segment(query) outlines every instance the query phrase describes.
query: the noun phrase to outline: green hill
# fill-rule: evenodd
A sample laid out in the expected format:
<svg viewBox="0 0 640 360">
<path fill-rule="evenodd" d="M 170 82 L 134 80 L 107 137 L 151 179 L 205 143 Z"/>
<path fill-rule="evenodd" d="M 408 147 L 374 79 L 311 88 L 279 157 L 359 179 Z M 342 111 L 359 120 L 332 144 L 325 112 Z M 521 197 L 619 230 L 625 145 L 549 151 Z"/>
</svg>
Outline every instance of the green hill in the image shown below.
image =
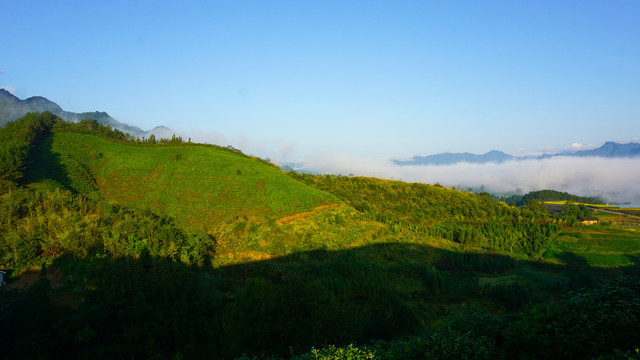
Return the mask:
<svg viewBox="0 0 640 360">
<path fill-rule="evenodd" d="M 84 194 L 96 191 L 107 200 L 129 206 L 144 207 L 174 217 L 187 228 L 210 229 L 215 223 L 225 219 L 241 216 L 258 216 L 268 219 L 275 219 L 313 210 L 317 207 L 340 203 L 338 199 L 294 180 L 275 168 L 245 155 L 213 146 L 189 144 L 148 146 L 115 143 L 92 135 L 71 133 L 54 129 L 52 133 L 42 140 L 31 154 L 35 164 L 48 163 L 48 168 L 32 167 L 26 172 L 26 181 L 37 187 L 42 182 L 53 181 L 68 189 Z"/>
<path fill-rule="evenodd" d="M 217 256 L 221 262 L 264 258 L 317 248 L 336 249 L 362 238 L 363 233 L 374 231 L 376 227 L 354 218 L 352 209 L 345 207 L 342 201 L 332 195 L 304 184 L 288 176 L 273 165 L 235 150 L 209 145 L 186 143 L 180 140 L 143 142 L 131 139 L 109 137 L 114 133 L 99 124 L 86 122 L 78 124 L 58 123 L 30 151 L 30 166 L 26 169 L 23 181 L 27 186 L 44 191 L 60 188 L 79 194 L 100 198 L 109 203 L 140 209 L 148 209 L 156 214 L 173 218 L 180 229 L 217 236 Z M 332 228 L 326 224 L 334 216 L 350 218 L 352 223 L 349 228 Z M 328 229 L 320 235 L 310 236 L 320 225 Z"/>
</svg>

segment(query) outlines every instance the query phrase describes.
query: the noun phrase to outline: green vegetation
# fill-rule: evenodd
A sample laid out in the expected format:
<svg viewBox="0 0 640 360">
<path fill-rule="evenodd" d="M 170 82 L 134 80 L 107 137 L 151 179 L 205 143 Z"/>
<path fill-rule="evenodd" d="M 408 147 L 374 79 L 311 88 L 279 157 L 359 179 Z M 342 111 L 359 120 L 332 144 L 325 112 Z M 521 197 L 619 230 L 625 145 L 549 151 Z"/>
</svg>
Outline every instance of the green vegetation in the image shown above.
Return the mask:
<svg viewBox="0 0 640 360">
<path fill-rule="evenodd" d="M 603 204 L 602 200 L 598 198 L 588 197 L 582 197 L 563 192 L 546 189 L 548 190 L 533 191 L 523 195 L 516 195 L 497 197 L 496 199 L 504 202 L 510 205 L 517 206 L 525 206 L 529 204 L 533 201 L 544 202 L 549 202 L 568 201 L 578 203 L 599 204 Z"/>
<path fill-rule="evenodd" d="M 74 133 L 65 126 L 59 126 L 36 150 L 34 157 L 58 158 L 58 168 L 50 167 L 47 173 L 38 168 L 39 173 L 29 174 L 32 180 L 50 179 L 77 193 L 85 193 L 95 190 L 106 199 L 129 206 L 150 208 L 169 215 L 193 228 L 209 228 L 208 218 L 222 218 L 247 215 L 261 215 L 267 218 L 278 218 L 337 202 L 335 198 L 303 186 L 284 175 L 277 169 L 269 167 L 244 155 L 212 146 L 138 146 L 130 144 L 117 144 L 94 135 Z"/>
<path fill-rule="evenodd" d="M 487 194 L 476 195 L 436 186 L 357 177 L 307 175 L 282 172 L 267 161 L 247 156 L 236 150 L 169 139 L 135 139 L 89 119 L 73 125 L 46 114 L 30 114 L 0 130 L 0 176 L 0 268 L 9 272 L 9 284 L 0 288 L 0 329 L 11 329 L 0 337 L 0 356 L 4 359 L 43 358 L 214 358 L 373 359 L 472 358 L 609 358 L 633 355 L 638 343 L 640 296 L 640 234 L 632 228 L 616 226 L 614 221 L 586 227 L 575 220 L 589 209 L 568 202 L 556 216 L 534 206 L 516 208 L 494 200 Z"/>
<path fill-rule="evenodd" d="M 594 266 L 610 267 L 627 266 L 635 264 L 640 253 L 640 237 L 637 232 L 620 229 L 614 229 L 604 226 L 592 226 L 587 229 L 578 227 L 572 229 L 568 229 L 559 236 L 554 244 L 544 255 L 545 258 L 558 260 L 564 263 L 585 263 Z"/>
<path fill-rule="evenodd" d="M 526 204 L 534 199 L 542 201 L 561 201 L 561 200 L 581 203 L 598 204 L 602 204 L 601 200 L 597 198 L 576 196 L 565 192 L 561 192 L 553 190 L 542 190 L 528 193 L 523 198 L 523 202 Z"/>
<path fill-rule="evenodd" d="M 51 127 L 56 120 L 52 114 L 47 112 L 41 115 L 33 114 L 29 114 L 24 117 L 18 122 L 11 122 L 6 125 L 0 133 L 0 183 L 0 189 L 10 185 L 8 182 L 16 182 L 22 179 L 25 170 L 27 166 L 29 150 L 35 145 L 39 138 L 49 131 Z"/>
<path fill-rule="evenodd" d="M 387 225 L 392 231 L 395 237 L 407 241 L 424 241 L 424 239 L 446 239 L 456 244 L 455 248 L 491 251 L 510 254 L 515 257 L 523 258 L 537 258 L 544 252 L 558 231 L 564 220 L 550 217 L 541 212 L 511 207 L 493 200 L 487 196 L 479 196 L 435 186 L 356 177 L 332 176 L 319 176 L 289 173 L 295 178 L 324 191 L 332 193 L 361 212 L 364 216 Z"/>
<path fill-rule="evenodd" d="M 330 347 L 318 349 L 291 359 L 310 359 L 404 359 L 561 359 L 573 358 L 582 359 L 590 358 L 607 359 L 638 359 L 640 355 L 637 348 L 628 348 L 632 344 L 638 344 L 635 333 L 640 313 L 640 283 L 636 280 L 609 281 L 597 288 L 570 293 L 558 302 L 530 307 L 515 315 L 492 316 L 474 305 L 452 310 L 442 323 L 422 335 L 374 343 L 370 345 L 358 347 L 351 345 L 342 348 Z"/>
</svg>

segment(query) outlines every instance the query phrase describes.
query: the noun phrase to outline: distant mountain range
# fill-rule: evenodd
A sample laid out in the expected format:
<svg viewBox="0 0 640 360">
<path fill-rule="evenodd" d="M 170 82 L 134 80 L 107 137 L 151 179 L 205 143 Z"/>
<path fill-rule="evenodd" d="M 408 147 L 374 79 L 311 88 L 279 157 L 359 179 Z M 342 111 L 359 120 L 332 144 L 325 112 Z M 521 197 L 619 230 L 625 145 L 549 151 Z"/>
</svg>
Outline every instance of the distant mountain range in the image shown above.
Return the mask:
<svg viewBox="0 0 640 360">
<path fill-rule="evenodd" d="M 513 156 L 500 151 L 494 150 L 480 155 L 466 152 L 462 153 L 449 153 L 449 152 L 425 156 L 416 156 L 408 160 L 393 160 L 395 164 L 402 165 L 447 165 L 461 162 L 474 163 L 483 163 L 494 162 L 498 163 L 513 159 Z"/>
<path fill-rule="evenodd" d="M 584 157 L 600 157 L 609 158 L 632 157 L 640 157 L 640 143 L 632 143 L 622 144 L 614 142 L 606 142 L 605 144 L 596 149 L 570 152 L 563 152 L 555 154 L 546 154 L 539 156 L 518 157 L 499 151 L 495 150 L 479 155 L 466 152 L 464 153 L 446 153 L 424 156 L 416 156 L 408 160 L 392 160 L 396 165 L 448 165 L 458 163 L 475 163 L 479 164 L 490 163 L 499 163 L 511 160 L 541 159 L 559 156 Z"/>
<path fill-rule="evenodd" d="M 564 156 L 581 156 L 579 157 L 593 156 L 610 158 L 625 157 L 636 157 L 640 156 L 640 143 L 632 143 L 622 144 L 614 142 L 606 142 L 605 144 L 598 148 L 591 150 L 587 150 L 570 153 L 563 153 Z"/>
<path fill-rule="evenodd" d="M 118 121 L 105 112 L 89 112 L 77 113 L 65 111 L 56 103 L 40 96 L 35 96 L 22 100 L 5 90 L 0 88 L 0 127 L 23 116 L 29 112 L 40 112 L 49 111 L 66 121 L 74 122 L 78 122 L 84 119 L 92 118 L 105 125 L 107 125 L 136 137 L 147 138 L 151 135 L 162 138 L 169 138 L 176 132 L 166 127 L 160 125 L 151 130 L 145 131 L 138 127 L 129 125 Z"/>
</svg>

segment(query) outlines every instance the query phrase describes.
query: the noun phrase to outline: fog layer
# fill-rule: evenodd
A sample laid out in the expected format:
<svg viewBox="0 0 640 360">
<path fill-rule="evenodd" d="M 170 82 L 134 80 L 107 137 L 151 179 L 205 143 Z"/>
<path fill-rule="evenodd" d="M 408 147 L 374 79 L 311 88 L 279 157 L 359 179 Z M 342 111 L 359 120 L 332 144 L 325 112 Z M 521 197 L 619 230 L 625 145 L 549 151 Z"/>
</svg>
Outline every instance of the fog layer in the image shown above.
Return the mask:
<svg viewBox="0 0 640 360">
<path fill-rule="evenodd" d="M 322 173 L 369 176 L 413 182 L 418 182 L 468 188 L 478 188 L 483 185 L 487 191 L 498 193 L 508 193 L 519 189 L 524 192 L 546 189 L 552 189 L 584 196 L 601 196 L 607 201 L 640 203 L 640 158 L 558 157 L 544 159 L 514 160 L 501 163 L 474 164 L 466 163 L 459 163 L 451 165 L 409 166 L 396 165 L 387 159 L 354 158 L 338 154 L 325 154 L 306 161 L 304 170 Z"/>
</svg>

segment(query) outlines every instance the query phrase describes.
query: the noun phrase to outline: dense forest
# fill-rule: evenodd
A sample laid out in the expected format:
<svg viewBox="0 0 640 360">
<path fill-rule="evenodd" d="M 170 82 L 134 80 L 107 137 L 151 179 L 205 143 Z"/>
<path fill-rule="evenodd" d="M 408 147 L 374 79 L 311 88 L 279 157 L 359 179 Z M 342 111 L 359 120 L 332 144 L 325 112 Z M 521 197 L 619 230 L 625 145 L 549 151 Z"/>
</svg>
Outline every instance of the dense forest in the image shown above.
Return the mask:
<svg viewBox="0 0 640 360">
<path fill-rule="evenodd" d="M 640 237 L 634 228 L 615 227 L 615 219 L 588 229 L 574 220 L 589 210 L 569 202 L 556 216 L 534 206 L 513 207 L 486 194 L 476 195 L 434 185 L 414 184 L 371 178 L 283 173 L 267 161 L 243 154 L 235 149 L 195 144 L 181 139 L 137 139 L 90 119 L 68 124 L 49 113 L 32 113 L 0 129 L 0 270 L 7 271 L 8 283 L 0 288 L 0 359 L 80 358 L 229 359 L 279 358 L 308 359 L 472 359 L 639 358 L 637 334 L 640 329 Z"/>
</svg>

